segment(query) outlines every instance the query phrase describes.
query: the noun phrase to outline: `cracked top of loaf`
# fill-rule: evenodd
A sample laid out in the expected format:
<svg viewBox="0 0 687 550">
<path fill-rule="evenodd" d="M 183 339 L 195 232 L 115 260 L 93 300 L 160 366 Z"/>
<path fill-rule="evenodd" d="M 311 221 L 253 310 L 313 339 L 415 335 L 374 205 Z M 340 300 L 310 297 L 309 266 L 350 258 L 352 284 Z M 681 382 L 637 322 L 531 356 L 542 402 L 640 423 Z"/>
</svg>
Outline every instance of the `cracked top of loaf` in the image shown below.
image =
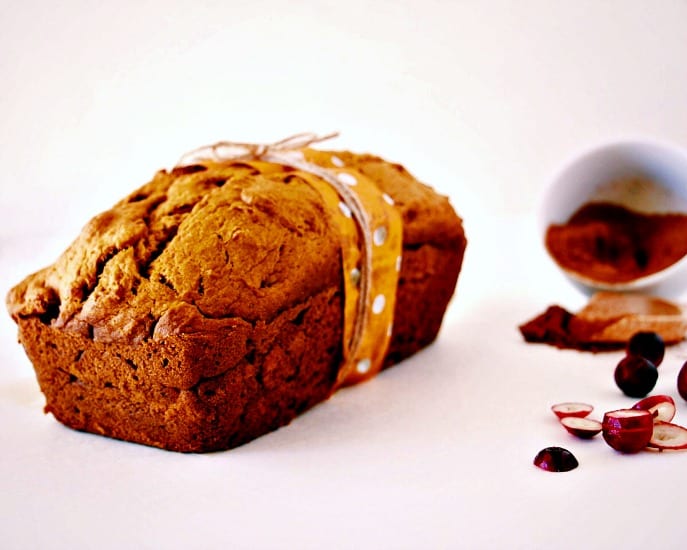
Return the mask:
<svg viewBox="0 0 687 550">
<path fill-rule="evenodd" d="M 53 264 L 26 278 L 9 292 L 6 303 L 13 318 L 37 316 L 54 326 L 83 333 L 101 341 L 128 340 L 134 342 L 167 334 L 194 331 L 238 317 L 251 323 L 270 320 L 282 311 L 329 287 L 341 285 L 340 237 L 320 194 L 293 169 L 285 166 L 262 171 L 259 163 L 234 162 L 226 164 L 194 165 L 156 173 L 154 179 L 90 221 L 78 237 Z M 348 168 L 366 175 L 391 197 L 402 214 L 404 247 L 431 244 L 441 247 L 458 246 L 464 237 L 461 222 L 446 199 L 412 177 L 403 167 L 369 155 L 335 152 Z M 308 151 L 317 163 L 317 151 Z"/>
</svg>

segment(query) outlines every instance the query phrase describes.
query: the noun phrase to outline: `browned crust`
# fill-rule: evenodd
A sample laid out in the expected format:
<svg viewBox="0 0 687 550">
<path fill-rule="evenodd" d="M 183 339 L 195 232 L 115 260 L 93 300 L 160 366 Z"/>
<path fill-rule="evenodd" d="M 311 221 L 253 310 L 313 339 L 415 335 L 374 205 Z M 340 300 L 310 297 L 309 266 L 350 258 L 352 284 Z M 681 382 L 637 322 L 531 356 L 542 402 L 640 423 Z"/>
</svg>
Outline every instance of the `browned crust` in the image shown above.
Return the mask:
<svg viewBox="0 0 687 550">
<path fill-rule="evenodd" d="M 19 320 L 20 339 L 35 367 L 39 383 L 46 397 L 46 411 L 71 428 L 182 452 L 206 452 L 234 447 L 290 422 L 295 416 L 330 396 L 341 357 L 341 293 L 333 288 L 283 313 L 270 323 L 219 329 L 213 333 L 175 335 L 132 345 L 120 342 L 94 342 L 88 336 L 48 326 L 35 316 Z M 463 256 L 428 246 L 406 251 L 401 275 L 392 340 L 385 365 L 389 367 L 429 344 L 436 338 Z"/>
</svg>

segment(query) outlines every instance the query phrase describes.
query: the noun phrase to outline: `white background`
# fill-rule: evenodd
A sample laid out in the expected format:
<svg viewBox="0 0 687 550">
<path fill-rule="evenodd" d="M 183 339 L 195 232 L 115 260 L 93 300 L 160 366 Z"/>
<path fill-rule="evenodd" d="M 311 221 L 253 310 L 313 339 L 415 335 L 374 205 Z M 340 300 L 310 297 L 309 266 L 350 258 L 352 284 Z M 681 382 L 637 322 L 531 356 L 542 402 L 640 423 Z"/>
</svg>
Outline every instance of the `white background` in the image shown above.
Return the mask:
<svg viewBox="0 0 687 550">
<path fill-rule="evenodd" d="M 226 454 L 180 455 L 73 432 L 41 413 L 43 401 L 9 318 L 0 315 L 0 545 L 4 548 L 587 548 L 676 548 L 684 545 L 687 453 L 619 455 L 599 440 L 576 441 L 558 426 L 548 407 L 559 400 L 586 400 L 598 406 L 595 415 L 633 403 L 613 386 L 612 371 L 621 354 L 591 355 L 523 344 L 516 327 L 553 302 L 575 309 L 585 303 L 545 257 L 533 220 L 541 187 L 570 156 L 596 143 L 627 136 L 656 138 L 687 147 L 687 1 L 346 1 L 267 0 L 207 2 L 120 1 L 108 2 L 24 0 L 0 3 L 0 291 L 54 259 L 89 219 L 190 149 L 216 140 L 272 141 L 300 131 L 343 133 L 330 147 L 373 152 L 406 165 L 410 171 L 448 196 L 464 220 L 470 242 L 458 289 L 437 344 L 369 383 L 343 391 L 286 427 Z M 575 452 L 581 467 L 567 474 L 546 474 L 531 465 L 537 450 L 559 444 Z M 674 379 L 687 351 L 673 347 L 666 358 L 656 391 L 676 395 Z M 687 404 L 678 398 L 678 419 L 687 424 Z"/>
</svg>

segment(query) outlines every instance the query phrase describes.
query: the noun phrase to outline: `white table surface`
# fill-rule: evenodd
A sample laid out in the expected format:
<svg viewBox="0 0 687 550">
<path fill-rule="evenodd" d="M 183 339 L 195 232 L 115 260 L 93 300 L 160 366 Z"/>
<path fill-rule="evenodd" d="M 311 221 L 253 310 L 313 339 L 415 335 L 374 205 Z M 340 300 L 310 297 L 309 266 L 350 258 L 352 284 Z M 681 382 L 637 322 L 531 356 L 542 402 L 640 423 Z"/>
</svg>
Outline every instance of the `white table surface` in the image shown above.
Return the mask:
<svg viewBox="0 0 687 550">
<path fill-rule="evenodd" d="M 181 455 L 70 431 L 42 412 L 43 400 L 8 315 L 0 315 L 0 547 L 5 548 L 627 548 L 676 548 L 684 546 L 687 481 L 687 453 L 619 455 L 599 440 L 575 441 L 558 425 L 548 406 L 562 400 L 586 400 L 599 412 L 632 404 L 613 386 L 612 371 L 621 354 L 592 355 L 524 344 L 515 327 L 554 302 L 576 310 L 585 302 L 544 256 L 534 222 L 535 203 L 544 183 L 567 158 L 592 144 L 619 137 L 648 136 L 687 147 L 687 3 L 678 0 L 640 1 L 312 1 L 136 2 L 43 1 L 3 2 L 0 53 L 0 291 L 54 259 L 90 217 L 148 179 L 157 168 L 172 165 L 185 150 L 221 139 L 272 141 L 298 131 L 343 132 L 331 146 L 373 152 L 397 161 L 450 197 L 465 222 L 470 243 L 457 291 L 437 344 L 368 383 L 341 392 L 282 429 L 235 450 L 207 455 Z M 547 474 L 531 465 L 537 450 L 559 444 L 576 453 L 581 467 L 567 474 Z M 675 378 L 687 350 L 673 347 L 662 366 L 656 391 L 676 395 Z M 678 419 L 687 424 L 687 404 L 678 398 Z"/>
</svg>

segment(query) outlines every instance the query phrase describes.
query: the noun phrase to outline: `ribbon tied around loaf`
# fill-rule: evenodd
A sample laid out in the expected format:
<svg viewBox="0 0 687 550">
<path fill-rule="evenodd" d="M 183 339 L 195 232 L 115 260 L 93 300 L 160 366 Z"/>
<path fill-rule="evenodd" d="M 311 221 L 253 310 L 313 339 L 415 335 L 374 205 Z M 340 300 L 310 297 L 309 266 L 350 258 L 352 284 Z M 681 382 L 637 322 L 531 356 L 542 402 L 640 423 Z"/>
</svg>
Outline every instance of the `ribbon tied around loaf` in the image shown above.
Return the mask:
<svg viewBox="0 0 687 550">
<path fill-rule="evenodd" d="M 370 378 L 381 370 L 391 338 L 397 287 L 401 263 L 402 235 L 401 218 L 392 198 L 380 190 L 375 183 L 333 153 L 311 149 L 311 145 L 337 137 L 338 132 L 320 136 L 310 133 L 300 133 L 270 144 L 260 144 L 224 141 L 196 149 L 184 155 L 176 166 L 187 166 L 194 164 L 268 163 L 298 169 L 306 181 L 319 191 L 338 225 L 342 236 L 342 255 L 344 287 L 344 333 L 343 362 L 337 377 L 337 386 L 350 385 Z"/>
</svg>

